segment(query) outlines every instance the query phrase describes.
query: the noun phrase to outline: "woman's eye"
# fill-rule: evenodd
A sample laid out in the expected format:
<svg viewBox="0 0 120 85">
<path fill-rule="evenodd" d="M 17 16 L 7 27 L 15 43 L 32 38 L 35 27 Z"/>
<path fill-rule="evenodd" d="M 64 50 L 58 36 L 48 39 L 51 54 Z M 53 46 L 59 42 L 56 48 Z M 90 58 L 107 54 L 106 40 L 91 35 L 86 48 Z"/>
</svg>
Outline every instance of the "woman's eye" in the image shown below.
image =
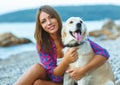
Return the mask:
<svg viewBox="0 0 120 85">
<path fill-rule="evenodd" d="M 46 22 L 44 20 L 40 22 L 42 23 L 42 24 Z"/>
<path fill-rule="evenodd" d="M 56 18 L 52 15 L 50 15 L 50 18 Z"/>
</svg>

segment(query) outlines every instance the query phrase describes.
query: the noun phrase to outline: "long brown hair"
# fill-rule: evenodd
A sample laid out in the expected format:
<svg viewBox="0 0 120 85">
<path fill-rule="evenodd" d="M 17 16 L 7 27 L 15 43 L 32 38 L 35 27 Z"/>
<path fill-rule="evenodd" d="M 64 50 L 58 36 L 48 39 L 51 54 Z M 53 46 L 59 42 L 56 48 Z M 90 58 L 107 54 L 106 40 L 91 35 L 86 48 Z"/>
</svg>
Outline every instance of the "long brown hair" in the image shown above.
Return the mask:
<svg viewBox="0 0 120 85">
<path fill-rule="evenodd" d="M 61 38 L 61 34 L 62 22 L 60 17 L 56 10 L 50 6 L 47 5 L 41 6 L 38 10 L 36 17 L 36 27 L 34 36 L 36 40 L 38 49 L 38 51 L 39 53 L 43 45 L 43 50 L 46 52 L 48 52 L 52 50 L 51 44 L 49 38 L 50 37 L 49 33 L 48 33 L 45 31 L 43 29 L 40 23 L 39 17 L 41 12 L 43 11 L 50 15 L 54 16 L 57 20 L 58 22 L 59 27 L 57 35 L 60 40 Z"/>
</svg>

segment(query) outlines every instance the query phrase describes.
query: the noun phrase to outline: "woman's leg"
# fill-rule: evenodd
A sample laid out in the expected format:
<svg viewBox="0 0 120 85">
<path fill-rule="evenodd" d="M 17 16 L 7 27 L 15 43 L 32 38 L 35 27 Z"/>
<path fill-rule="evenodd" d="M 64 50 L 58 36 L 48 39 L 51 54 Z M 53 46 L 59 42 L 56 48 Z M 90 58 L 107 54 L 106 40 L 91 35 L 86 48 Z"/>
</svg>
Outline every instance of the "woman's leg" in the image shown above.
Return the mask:
<svg viewBox="0 0 120 85">
<path fill-rule="evenodd" d="M 42 65 L 38 64 L 36 64 L 32 66 L 27 72 L 22 75 L 14 85 L 33 85 L 36 80 L 40 79 L 45 80 L 46 78 L 46 74 L 45 70 Z"/>
<path fill-rule="evenodd" d="M 64 85 L 61 83 L 55 83 L 51 81 L 41 80 L 39 79 L 35 81 L 33 85 Z"/>
</svg>

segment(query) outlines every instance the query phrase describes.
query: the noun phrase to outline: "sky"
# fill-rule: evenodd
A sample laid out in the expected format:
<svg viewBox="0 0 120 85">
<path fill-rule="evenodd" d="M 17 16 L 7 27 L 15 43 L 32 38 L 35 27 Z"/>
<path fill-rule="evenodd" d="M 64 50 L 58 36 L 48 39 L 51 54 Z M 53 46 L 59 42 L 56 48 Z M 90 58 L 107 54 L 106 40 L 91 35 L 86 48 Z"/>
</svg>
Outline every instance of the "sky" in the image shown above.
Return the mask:
<svg viewBox="0 0 120 85">
<path fill-rule="evenodd" d="M 15 11 L 20 10 L 27 9 L 36 8 L 42 5 L 47 5 L 45 4 L 53 6 L 64 5 L 89 5 L 102 4 L 106 4 L 119 5 L 120 7 L 120 0 L 0 0 L 0 14 L 5 14 L 6 13 Z"/>
</svg>

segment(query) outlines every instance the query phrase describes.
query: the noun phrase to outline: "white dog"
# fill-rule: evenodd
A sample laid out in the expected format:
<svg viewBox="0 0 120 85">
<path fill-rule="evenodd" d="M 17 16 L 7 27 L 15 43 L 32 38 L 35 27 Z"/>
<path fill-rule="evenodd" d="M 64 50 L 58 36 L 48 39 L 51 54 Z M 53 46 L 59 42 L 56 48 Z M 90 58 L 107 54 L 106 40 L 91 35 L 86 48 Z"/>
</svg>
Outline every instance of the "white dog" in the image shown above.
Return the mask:
<svg viewBox="0 0 120 85">
<path fill-rule="evenodd" d="M 94 55 L 94 53 L 90 45 L 88 40 L 87 39 L 88 34 L 87 31 L 86 25 L 85 25 L 83 20 L 79 17 L 70 17 L 65 23 L 62 30 L 62 41 L 65 46 L 65 48 L 63 50 L 64 53 L 66 53 L 67 49 L 71 47 L 78 46 L 78 58 L 75 62 L 70 64 L 68 69 L 71 68 L 77 67 L 81 67 L 88 63 L 93 57 Z M 114 78 L 112 70 L 110 65 L 107 60 L 106 63 L 105 63 L 101 66 L 97 68 L 86 73 L 86 75 L 81 79 L 77 81 L 73 79 L 68 75 L 70 74 L 65 73 L 64 80 L 64 85 L 74 85 L 75 81 L 77 84 L 78 85 L 114 85 Z"/>
</svg>

